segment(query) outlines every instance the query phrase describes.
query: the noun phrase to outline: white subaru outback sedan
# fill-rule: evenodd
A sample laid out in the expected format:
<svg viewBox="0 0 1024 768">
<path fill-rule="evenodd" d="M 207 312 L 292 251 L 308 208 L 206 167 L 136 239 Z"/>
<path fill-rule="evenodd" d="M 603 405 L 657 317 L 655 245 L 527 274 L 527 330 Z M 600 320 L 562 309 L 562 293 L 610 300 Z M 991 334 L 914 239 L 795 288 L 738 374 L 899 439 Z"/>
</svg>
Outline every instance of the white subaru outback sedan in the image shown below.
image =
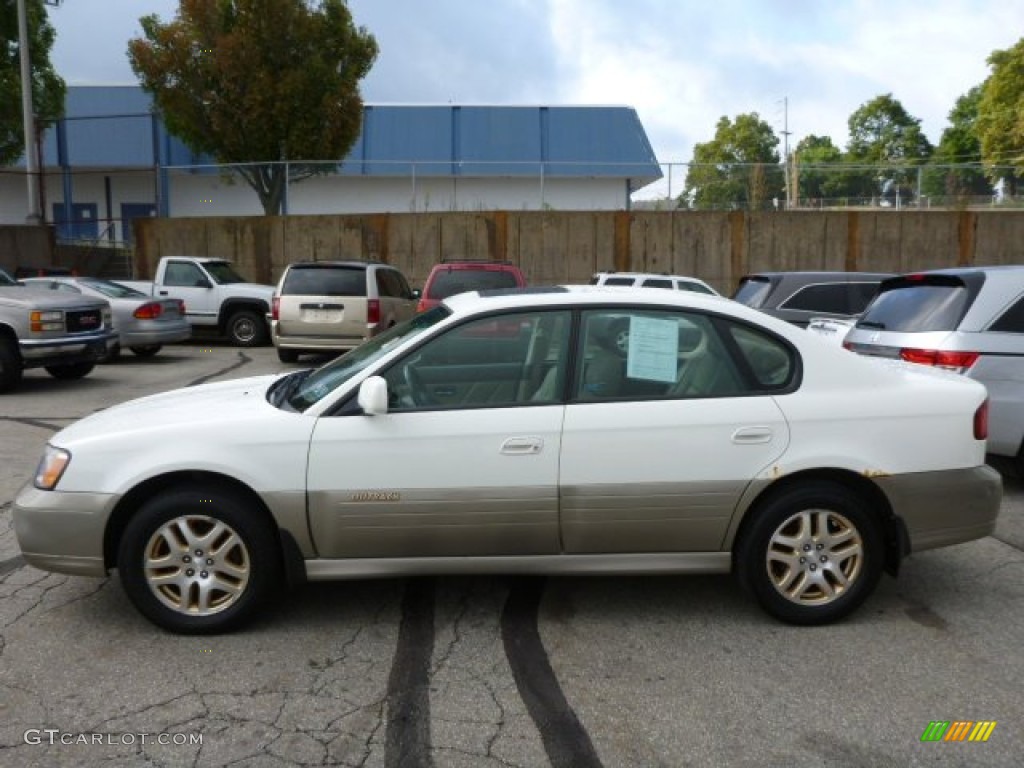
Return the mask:
<svg viewBox="0 0 1024 768">
<path fill-rule="evenodd" d="M 34 480 L 19 493 L 12 516 L 25 560 L 42 569 L 99 577 L 116 567 L 132 603 L 149 619 L 172 632 L 225 632 L 252 617 L 283 582 L 437 573 L 736 573 L 768 613 L 787 622 L 816 625 L 848 615 L 871 593 L 884 569 L 894 575 L 907 553 L 974 540 L 992 533 L 1001 500 L 1001 478 L 985 464 L 987 401 L 983 385 L 943 372 L 856 356 L 801 329 L 728 300 L 685 292 L 553 287 L 458 295 L 320 368 L 196 387 L 135 400 L 89 416 L 52 437 Z"/>
</svg>

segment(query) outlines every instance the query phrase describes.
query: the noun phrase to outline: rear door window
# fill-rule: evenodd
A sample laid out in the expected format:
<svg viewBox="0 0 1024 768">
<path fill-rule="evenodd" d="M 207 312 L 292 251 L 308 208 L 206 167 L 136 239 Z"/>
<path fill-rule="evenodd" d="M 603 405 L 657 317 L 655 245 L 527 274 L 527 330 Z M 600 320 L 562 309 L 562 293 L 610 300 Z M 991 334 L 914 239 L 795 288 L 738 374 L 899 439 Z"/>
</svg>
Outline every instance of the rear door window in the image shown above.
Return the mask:
<svg viewBox="0 0 1024 768">
<path fill-rule="evenodd" d="M 926 332 L 955 330 L 969 308 L 975 294 L 961 277 L 949 275 L 897 277 L 883 282 L 879 294 L 858 322 L 856 328 L 903 332 Z"/>
<path fill-rule="evenodd" d="M 806 286 L 795 293 L 780 305 L 780 309 L 785 309 L 812 312 L 825 312 L 835 314 L 850 314 L 846 283 L 811 284 Z"/>
</svg>

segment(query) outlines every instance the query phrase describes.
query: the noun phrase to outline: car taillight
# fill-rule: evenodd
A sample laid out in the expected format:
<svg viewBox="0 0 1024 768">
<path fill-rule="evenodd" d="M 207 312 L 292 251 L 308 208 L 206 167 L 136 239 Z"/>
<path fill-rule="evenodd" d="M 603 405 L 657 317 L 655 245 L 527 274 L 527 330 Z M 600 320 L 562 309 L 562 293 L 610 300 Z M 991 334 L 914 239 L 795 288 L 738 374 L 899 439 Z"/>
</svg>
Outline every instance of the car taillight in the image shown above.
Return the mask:
<svg viewBox="0 0 1024 768">
<path fill-rule="evenodd" d="M 280 296 L 272 296 L 272 320 L 279 320 Z"/>
<path fill-rule="evenodd" d="M 900 350 L 900 358 L 909 362 L 943 368 L 961 373 L 969 369 L 978 359 L 980 353 L 972 351 L 948 351 L 908 348 L 904 348 Z"/>
<path fill-rule="evenodd" d="M 161 315 L 163 310 L 162 305 L 158 303 L 151 302 L 142 305 L 133 312 L 133 316 L 138 319 L 156 319 Z"/>
<path fill-rule="evenodd" d="M 367 323 L 374 326 L 380 322 L 380 300 L 370 299 L 367 304 Z"/>
<path fill-rule="evenodd" d="M 987 439 L 988 433 L 988 422 L 989 402 L 987 397 L 974 413 L 973 426 L 974 438 L 977 440 L 983 440 Z"/>
</svg>

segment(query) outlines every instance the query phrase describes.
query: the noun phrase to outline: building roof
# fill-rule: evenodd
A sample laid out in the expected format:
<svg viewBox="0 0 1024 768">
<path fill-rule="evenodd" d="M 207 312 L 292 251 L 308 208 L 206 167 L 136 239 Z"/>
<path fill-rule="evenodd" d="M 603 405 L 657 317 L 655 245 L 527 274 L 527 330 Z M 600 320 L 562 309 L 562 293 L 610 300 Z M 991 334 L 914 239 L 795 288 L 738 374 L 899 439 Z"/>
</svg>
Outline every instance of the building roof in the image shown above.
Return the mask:
<svg viewBox="0 0 1024 768">
<path fill-rule="evenodd" d="M 370 176 L 524 176 L 625 178 L 635 190 L 662 177 L 662 172 L 636 111 L 629 106 L 538 106 L 366 104 L 361 135 L 341 163 L 341 173 Z M 151 97 L 138 86 L 68 86 L 64 120 L 44 133 L 43 164 L 48 167 L 107 168 L 111 169 L 162 166 L 213 166 L 212 158 L 196 154 L 168 132 L 160 119 L 153 114 Z"/>
</svg>

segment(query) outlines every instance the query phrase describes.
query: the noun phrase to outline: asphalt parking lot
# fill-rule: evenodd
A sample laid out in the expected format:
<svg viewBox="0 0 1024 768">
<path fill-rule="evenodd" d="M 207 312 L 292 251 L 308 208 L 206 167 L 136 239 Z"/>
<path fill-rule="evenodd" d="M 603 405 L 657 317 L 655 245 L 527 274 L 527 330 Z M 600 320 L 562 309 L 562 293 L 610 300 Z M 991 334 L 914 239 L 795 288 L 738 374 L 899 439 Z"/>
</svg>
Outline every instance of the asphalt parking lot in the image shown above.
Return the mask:
<svg viewBox="0 0 1024 768">
<path fill-rule="evenodd" d="M 0 397 L 0 764 L 24 766 L 296 766 L 300 765 L 482 767 L 591 766 L 1019 766 L 1024 752 L 1024 485 L 1010 475 L 995 537 L 910 557 L 897 580 L 884 577 L 876 594 L 850 620 L 824 628 L 795 628 L 772 621 L 728 577 L 500 578 L 469 577 L 315 584 L 293 590 L 244 633 L 209 638 L 179 637 L 157 630 L 133 610 L 116 581 L 45 574 L 23 563 L 13 534 L 9 504 L 32 473 L 47 437 L 77 418 L 122 400 L 180 386 L 296 368 L 279 364 L 272 348 L 239 350 L 214 341 L 171 346 L 152 359 L 125 358 L 74 383 L 29 370 L 19 391 Z M 922 736 L 932 721 L 995 721 L 986 742 L 922 742 Z"/>
</svg>

